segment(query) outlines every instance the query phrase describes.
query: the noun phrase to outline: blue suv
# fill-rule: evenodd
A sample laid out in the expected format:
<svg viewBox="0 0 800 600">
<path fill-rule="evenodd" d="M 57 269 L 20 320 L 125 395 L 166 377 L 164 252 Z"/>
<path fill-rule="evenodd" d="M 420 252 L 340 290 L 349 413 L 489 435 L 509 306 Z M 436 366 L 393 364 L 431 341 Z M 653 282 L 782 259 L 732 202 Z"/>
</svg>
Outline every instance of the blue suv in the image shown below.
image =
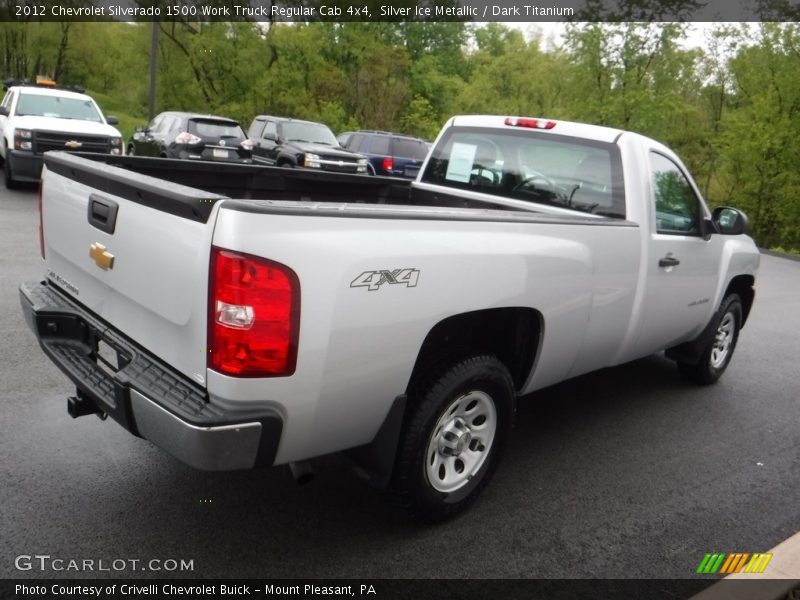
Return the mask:
<svg viewBox="0 0 800 600">
<path fill-rule="evenodd" d="M 368 158 L 370 172 L 375 175 L 411 178 L 416 177 L 429 149 L 428 143 L 419 138 L 389 132 L 368 130 L 342 133 L 337 138 L 341 145 L 351 151 L 360 153 Z"/>
</svg>

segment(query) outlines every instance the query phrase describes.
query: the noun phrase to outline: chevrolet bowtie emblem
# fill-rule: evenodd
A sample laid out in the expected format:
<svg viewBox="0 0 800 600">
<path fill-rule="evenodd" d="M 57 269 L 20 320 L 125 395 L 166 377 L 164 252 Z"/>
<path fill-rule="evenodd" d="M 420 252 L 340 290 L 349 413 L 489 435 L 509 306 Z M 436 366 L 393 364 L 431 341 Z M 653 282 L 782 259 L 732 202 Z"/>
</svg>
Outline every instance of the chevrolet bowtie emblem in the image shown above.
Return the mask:
<svg viewBox="0 0 800 600">
<path fill-rule="evenodd" d="M 82 147 L 82 143 L 76 140 L 70 140 L 64 143 L 65 147 L 71 148 L 74 149 Z"/>
<path fill-rule="evenodd" d="M 89 255 L 101 269 L 106 270 L 113 268 L 114 259 L 114 255 L 106 251 L 106 247 L 103 245 L 98 243 L 90 244 L 90 250 Z"/>
</svg>

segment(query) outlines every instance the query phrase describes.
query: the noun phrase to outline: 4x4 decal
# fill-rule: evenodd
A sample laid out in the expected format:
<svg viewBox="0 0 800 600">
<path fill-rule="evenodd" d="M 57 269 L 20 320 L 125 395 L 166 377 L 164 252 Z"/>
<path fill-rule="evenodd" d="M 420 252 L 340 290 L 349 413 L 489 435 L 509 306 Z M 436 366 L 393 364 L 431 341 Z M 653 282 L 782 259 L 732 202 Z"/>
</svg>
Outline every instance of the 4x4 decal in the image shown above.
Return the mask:
<svg viewBox="0 0 800 600">
<path fill-rule="evenodd" d="M 393 285 L 405 285 L 408 287 L 416 287 L 420 272 L 418 269 L 406 268 L 401 269 L 369 271 L 366 271 L 357 276 L 350 284 L 350 288 L 367 287 L 369 291 L 376 291 L 385 283 Z"/>
</svg>

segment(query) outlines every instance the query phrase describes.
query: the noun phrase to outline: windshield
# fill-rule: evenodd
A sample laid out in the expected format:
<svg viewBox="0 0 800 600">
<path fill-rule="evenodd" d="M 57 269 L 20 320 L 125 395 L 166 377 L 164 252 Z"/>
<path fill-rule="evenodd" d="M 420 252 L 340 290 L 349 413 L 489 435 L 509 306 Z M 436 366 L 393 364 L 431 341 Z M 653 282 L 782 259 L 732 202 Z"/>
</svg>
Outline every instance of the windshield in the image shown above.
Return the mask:
<svg viewBox="0 0 800 600">
<path fill-rule="evenodd" d="M 103 119 L 93 102 L 87 99 L 35 94 L 21 93 L 16 108 L 16 114 L 21 117 L 26 115 L 83 120 L 102 123 Z"/>
<path fill-rule="evenodd" d="M 244 138 L 245 135 L 242 129 L 237 123 L 224 121 L 200 120 L 190 120 L 189 132 L 196 134 L 202 137 L 227 138 Z"/>
<path fill-rule="evenodd" d="M 468 128 L 451 128 L 436 147 L 422 178 L 426 182 L 541 204 L 564 207 L 591 213 L 625 219 L 625 204 L 621 165 L 618 148 L 612 144 L 525 130 Z"/>
<path fill-rule="evenodd" d="M 288 141 L 293 141 L 310 142 L 333 146 L 339 145 L 331 130 L 327 126 L 316 123 L 292 122 L 284 122 L 282 125 L 282 137 Z"/>
</svg>

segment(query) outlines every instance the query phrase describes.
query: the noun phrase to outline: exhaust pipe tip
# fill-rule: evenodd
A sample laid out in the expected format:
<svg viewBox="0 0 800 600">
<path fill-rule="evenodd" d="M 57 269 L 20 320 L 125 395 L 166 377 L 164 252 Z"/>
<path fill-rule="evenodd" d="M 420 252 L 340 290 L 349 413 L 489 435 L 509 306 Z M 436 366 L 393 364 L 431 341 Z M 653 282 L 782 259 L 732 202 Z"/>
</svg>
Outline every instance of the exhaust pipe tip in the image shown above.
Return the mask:
<svg viewBox="0 0 800 600">
<path fill-rule="evenodd" d="M 293 462 L 289 463 L 289 468 L 294 479 L 297 484 L 303 486 L 309 484 L 314 479 L 315 475 L 314 471 L 309 462 L 305 461 L 301 461 L 299 462 Z"/>
</svg>

